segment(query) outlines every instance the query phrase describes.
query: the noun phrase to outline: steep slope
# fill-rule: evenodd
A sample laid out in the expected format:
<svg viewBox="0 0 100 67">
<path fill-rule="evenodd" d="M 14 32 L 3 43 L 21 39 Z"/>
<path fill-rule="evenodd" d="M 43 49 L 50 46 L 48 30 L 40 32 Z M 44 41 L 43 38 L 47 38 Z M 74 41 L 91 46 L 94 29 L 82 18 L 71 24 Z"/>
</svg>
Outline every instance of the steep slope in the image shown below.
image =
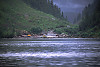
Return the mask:
<svg viewBox="0 0 100 67">
<path fill-rule="evenodd" d="M 26 4 L 21 0 L 0 0 L 0 37 L 12 37 L 21 33 L 18 33 L 23 30 L 30 31 L 31 28 L 36 27 L 40 27 L 43 31 L 46 30 L 51 29 L 55 29 L 57 27 L 63 26 L 67 26 L 69 23 L 66 21 L 58 19 L 53 16 L 42 12 L 34 9 L 30 7 L 30 6 Z"/>
<path fill-rule="evenodd" d="M 81 32 L 81 36 L 86 37 L 95 37 L 100 38 L 100 0 L 94 0 L 93 4 L 90 4 L 86 7 L 84 9 L 82 13 L 83 15 L 79 25 L 79 28 L 82 33 Z"/>
</svg>

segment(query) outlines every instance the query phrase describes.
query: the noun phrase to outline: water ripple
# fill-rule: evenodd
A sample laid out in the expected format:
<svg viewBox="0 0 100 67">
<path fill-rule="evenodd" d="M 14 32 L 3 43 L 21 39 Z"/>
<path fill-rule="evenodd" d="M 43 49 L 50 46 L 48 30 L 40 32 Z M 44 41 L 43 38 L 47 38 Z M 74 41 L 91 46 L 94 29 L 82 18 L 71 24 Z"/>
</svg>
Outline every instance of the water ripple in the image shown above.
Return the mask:
<svg viewBox="0 0 100 67">
<path fill-rule="evenodd" d="M 18 53 L 11 53 L 9 52 L 5 54 L 0 54 L 0 56 L 4 57 L 5 56 L 6 57 L 13 56 L 26 57 L 33 56 L 34 57 L 47 58 L 60 57 L 99 57 L 100 56 L 100 52 L 94 53 L 78 53 L 72 52 L 66 53 L 58 52 L 54 52 L 42 53 L 44 52 L 31 53 L 27 52 L 23 53 L 24 52 Z"/>
</svg>

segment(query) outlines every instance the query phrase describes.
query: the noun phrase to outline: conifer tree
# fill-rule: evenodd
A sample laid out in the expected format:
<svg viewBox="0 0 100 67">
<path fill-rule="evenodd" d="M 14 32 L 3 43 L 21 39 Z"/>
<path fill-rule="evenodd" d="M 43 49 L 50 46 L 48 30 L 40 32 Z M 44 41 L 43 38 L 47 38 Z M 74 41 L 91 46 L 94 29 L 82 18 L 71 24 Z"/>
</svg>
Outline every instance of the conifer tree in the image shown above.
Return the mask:
<svg viewBox="0 0 100 67">
<path fill-rule="evenodd" d="M 58 18 L 62 18 L 60 19 L 64 18 L 63 15 L 62 13 L 61 15 L 61 11 L 59 7 L 58 9 L 58 6 L 53 4 L 53 0 L 22 0 L 26 3 L 29 4 L 32 8 L 42 11 L 46 13 L 51 14 L 56 17 Z"/>
</svg>

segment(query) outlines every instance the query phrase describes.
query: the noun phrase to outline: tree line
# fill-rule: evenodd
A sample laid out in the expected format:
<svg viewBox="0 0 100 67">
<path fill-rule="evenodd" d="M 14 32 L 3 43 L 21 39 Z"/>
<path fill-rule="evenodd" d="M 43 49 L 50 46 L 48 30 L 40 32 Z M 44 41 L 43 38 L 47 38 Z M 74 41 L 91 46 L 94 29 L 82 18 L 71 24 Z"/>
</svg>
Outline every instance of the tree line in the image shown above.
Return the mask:
<svg viewBox="0 0 100 67">
<path fill-rule="evenodd" d="M 100 3 L 100 0 L 93 0 L 95 1 L 91 4 L 90 4 L 86 7 L 84 9 L 82 13 L 82 19 L 79 25 L 80 26 L 80 30 L 83 31 L 85 31 L 89 29 L 89 28 L 98 27 L 100 28 L 100 5 L 99 7 Z"/>
<path fill-rule="evenodd" d="M 79 21 L 78 19 L 79 23 L 79 31 L 81 32 L 81 36 L 83 33 L 83 36 L 91 37 L 92 36 L 96 36 L 94 37 L 100 36 L 100 5 L 99 7 L 100 3 L 100 0 L 94 0 L 92 4 L 88 4 L 88 6 L 86 6 L 82 12 L 81 17 L 80 19 L 78 16 Z"/>
<path fill-rule="evenodd" d="M 61 9 L 55 4 L 54 6 L 53 1 L 54 0 L 23 0 L 24 2 L 28 4 L 33 8 L 44 12 L 48 14 L 50 14 L 58 18 L 64 19 L 63 12 L 61 12 Z"/>
</svg>

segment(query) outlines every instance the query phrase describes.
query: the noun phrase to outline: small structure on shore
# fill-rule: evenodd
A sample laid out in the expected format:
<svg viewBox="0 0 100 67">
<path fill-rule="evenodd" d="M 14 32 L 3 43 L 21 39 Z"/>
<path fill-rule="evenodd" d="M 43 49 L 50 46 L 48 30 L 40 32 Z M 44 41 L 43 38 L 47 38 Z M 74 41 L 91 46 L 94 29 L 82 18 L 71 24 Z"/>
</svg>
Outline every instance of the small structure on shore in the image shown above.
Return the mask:
<svg viewBox="0 0 100 67">
<path fill-rule="evenodd" d="M 61 34 L 57 37 L 62 38 L 66 38 L 70 37 L 70 36 L 64 33 Z"/>
<path fill-rule="evenodd" d="M 53 32 L 53 30 L 51 30 L 47 32 L 47 35 L 44 35 L 48 38 L 58 38 L 58 35 Z"/>
<path fill-rule="evenodd" d="M 42 35 L 38 36 L 38 38 L 58 38 L 58 35 L 53 32 L 53 30 L 51 30 L 47 32 Z"/>
</svg>

